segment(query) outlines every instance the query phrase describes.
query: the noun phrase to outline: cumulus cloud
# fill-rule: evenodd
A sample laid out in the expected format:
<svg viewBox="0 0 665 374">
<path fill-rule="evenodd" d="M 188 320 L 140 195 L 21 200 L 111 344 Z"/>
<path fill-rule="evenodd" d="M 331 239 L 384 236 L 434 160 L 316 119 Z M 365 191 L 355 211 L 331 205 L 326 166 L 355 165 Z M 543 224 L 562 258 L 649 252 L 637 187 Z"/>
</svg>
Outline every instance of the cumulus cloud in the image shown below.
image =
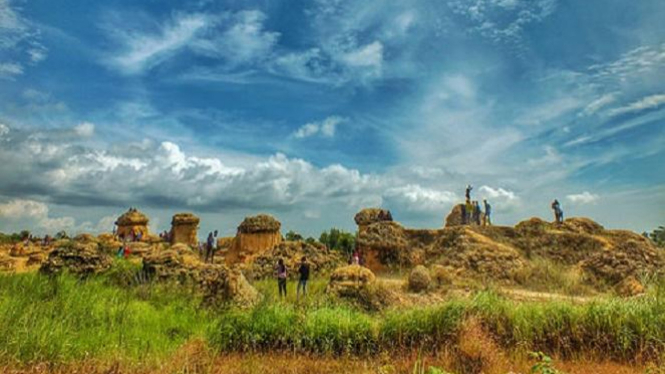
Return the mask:
<svg viewBox="0 0 665 374">
<path fill-rule="evenodd" d="M 321 121 L 311 122 L 306 124 L 299 128 L 293 135 L 296 138 L 300 139 L 309 137 L 319 135 L 323 137 L 330 138 L 335 137 L 336 129 L 338 125 L 347 121 L 348 120 L 344 118 L 339 116 L 330 116 Z"/>
<path fill-rule="evenodd" d="M 17 223 L 25 226 L 21 227 L 31 229 L 36 227 L 38 231 L 45 232 L 55 232 L 65 230 L 71 231 L 76 228 L 76 223 L 74 218 L 70 217 L 62 217 L 54 218 L 49 216 L 49 207 L 44 203 L 32 200 L 20 199 L 14 199 L 0 205 L 0 220 L 13 223 L 15 228 Z"/>
<path fill-rule="evenodd" d="M 577 194 L 571 194 L 566 196 L 566 197 L 570 202 L 578 204 L 589 204 L 594 203 L 600 199 L 600 196 L 596 194 L 593 194 L 587 191 Z"/>
<path fill-rule="evenodd" d="M 454 202 L 458 200 L 457 196 L 453 192 L 442 190 L 437 190 L 423 187 L 417 184 L 410 184 L 400 187 L 390 188 L 385 192 L 384 197 L 388 205 L 393 206 L 406 211 L 425 212 L 432 212 L 440 215 L 453 205 Z"/>
</svg>

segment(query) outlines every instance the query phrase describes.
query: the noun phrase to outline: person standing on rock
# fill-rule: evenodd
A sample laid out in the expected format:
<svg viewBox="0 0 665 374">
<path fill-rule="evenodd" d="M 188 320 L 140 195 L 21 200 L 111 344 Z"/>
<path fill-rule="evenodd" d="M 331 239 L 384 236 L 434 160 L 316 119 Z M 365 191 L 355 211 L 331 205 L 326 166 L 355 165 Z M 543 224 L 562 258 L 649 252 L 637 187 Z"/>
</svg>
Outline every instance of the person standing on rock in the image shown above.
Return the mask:
<svg viewBox="0 0 665 374">
<path fill-rule="evenodd" d="M 287 269 L 284 263 L 283 259 L 279 259 L 278 262 L 276 272 L 277 272 L 278 288 L 280 297 L 287 297 Z"/>
<path fill-rule="evenodd" d="M 475 224 L 480 226 L 481 222 L 481 214 L 482 214 L 480 206 L 478 202 L 479 201 L 474 201 L 474 205 L 473 216 Z"/>
<path fill-rule="evenodd" d="M 471 195 L 470 195 L 473 188 L 470 184 L 466 186 L 465 195 L 467 203 L 471 201 Z"/>
<path fill-rule="evenodd" d="M 310 266 L 307 262 L 305 257 L 303 255 L 300 266 L 298 270 L 300 275 L 298 284 L 297 289 L 297 299 L 299 301 L 300 291 L 302 287 L 302 293 L 304 298 L 306 295 L 307 283 L 309 278 L 310 270 Z"/>
<path fill-rule="evenodd" d="M 562 223 L 563 221 L 563 212 L 561 208 L 560 204 L 556 198 L 552 203 L 551 206 L 554 211 L 556 224 L 557 223 Z"/>
<path fill-rule="evenodd" d="M 491 225 L 491 206 L 487 201 L 486 199 L 483 199 L 485 213 L 484 216 L 484 224 L 487 226 Z"/>
</svg>

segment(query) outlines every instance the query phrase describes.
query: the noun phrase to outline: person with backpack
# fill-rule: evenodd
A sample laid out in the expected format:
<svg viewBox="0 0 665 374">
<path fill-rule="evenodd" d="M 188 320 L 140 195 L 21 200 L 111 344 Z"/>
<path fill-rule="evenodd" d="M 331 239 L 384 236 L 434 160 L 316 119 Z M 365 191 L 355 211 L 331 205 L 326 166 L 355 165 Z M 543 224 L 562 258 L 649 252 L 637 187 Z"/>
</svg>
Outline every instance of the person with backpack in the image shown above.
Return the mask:
<svg viewBox="0 0 665 374">
<path fill-rule="evenodd" d="M 299 300 L 300 291 L 302 287 L 303 298 L 306 296 L 307 283 L 309 278 L 310 272 L 310 265 L 306 262 L 306 257 L 302 256 L 301 263 L 298 271 L 300 276 L 297 288 L 297 300 Z"/>
<path fill-rule="evenodd" d="M 276 270 L 277 276 L 279 293 L 280 297 L 287 297 L 287 269 L 284 263 L 284 259 L 279 259 Z"/>
</svg>

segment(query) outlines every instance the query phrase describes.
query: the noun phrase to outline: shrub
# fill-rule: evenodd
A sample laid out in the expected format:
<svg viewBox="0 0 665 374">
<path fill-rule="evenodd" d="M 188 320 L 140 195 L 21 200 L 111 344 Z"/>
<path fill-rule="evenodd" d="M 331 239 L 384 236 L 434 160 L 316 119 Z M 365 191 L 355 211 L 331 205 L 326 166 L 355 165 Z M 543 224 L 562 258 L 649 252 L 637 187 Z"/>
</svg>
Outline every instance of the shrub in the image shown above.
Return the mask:
<svg viewBox="0 0 665 374">
<path fill-rule="evenodd" d="M 408 287 L 410 291 L 419 292 L 426 291 L 432 286 L 432 282 L 428 269 L 421 265 L 417 265 L 411 272 L 408 279 Z"/>
</svg>

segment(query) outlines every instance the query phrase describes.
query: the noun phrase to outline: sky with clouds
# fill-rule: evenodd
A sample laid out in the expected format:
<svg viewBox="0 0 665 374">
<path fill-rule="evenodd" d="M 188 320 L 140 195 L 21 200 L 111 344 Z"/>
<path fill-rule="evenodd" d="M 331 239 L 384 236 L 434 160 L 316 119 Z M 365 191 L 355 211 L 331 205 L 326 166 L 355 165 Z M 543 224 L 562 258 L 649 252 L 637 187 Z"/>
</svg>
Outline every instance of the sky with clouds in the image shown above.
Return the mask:
<svg viewBox="0 0 665 374">
<path fill-rule="evenodd" d="M 474 184 L 474 198 L 490 200 L 496 224 L 513 224 L 534 215 L 551 220 L 550 201 L 558 197 L 567 216 L 588 216 L 608 227 L 645 231 L 665 223 L 665 14 L 665 2 L 658 0 L 629 1 L 621 0 L 406 0 L 172 1 L 0 0 L 0 232 L 30 227 L 34 232 L 111 231 L 114 219 L 131 205 L 149 213 L 153 231 L 168 229 L 172 214 L 187 210 L 202 216 L 201 231 L 216 229 L 231 236 L 244 216 L 265 212 L 277 216 L 285 227 L 311 236 L 333 226 L 355 231 L 353 216 L 361 207 L 380 206 L 392 210 L 394 218 L 412 227 L 439 227 L 452 206 L 463 199 L 465 184 Z"/>
</svg>

